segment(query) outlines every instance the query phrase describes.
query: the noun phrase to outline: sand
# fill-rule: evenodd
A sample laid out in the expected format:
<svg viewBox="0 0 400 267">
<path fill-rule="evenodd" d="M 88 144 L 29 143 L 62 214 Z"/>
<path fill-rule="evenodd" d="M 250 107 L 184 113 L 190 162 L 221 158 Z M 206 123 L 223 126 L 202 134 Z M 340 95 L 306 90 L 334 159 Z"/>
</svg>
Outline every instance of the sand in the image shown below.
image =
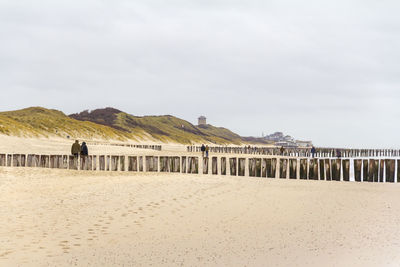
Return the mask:
<svg viewBox="0 0 400 267">
<path fill-rule="evenodd" d="M 186 174 L 99 172 L 30 168 L 9 168 L 1 167 L 0 175 L 0 266 L 233 266 L 398 266 L 400 262 L 400 188 L 398 184 L 380 184 L 274 179 Z M 21 149 L 17 143 L 15 149 Z M 11 146 L 3 143 L 3 147 Z"/>
</svg>

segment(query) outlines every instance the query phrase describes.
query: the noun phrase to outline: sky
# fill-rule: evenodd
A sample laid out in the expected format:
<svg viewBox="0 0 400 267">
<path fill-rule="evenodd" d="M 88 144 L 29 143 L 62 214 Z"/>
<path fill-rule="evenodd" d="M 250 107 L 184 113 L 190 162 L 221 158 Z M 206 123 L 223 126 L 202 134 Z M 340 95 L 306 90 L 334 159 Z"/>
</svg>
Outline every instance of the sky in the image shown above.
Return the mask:
<svg viewBox="0 0 400 267">
<path fill-rule="evenodd" d="M 48 0 L 0 0 L 0 111 L 14 110 L 34 106 L 39 106 L 60 110 L 67 114 L 107 107 L 113 107 L 134 115 L 173 115 L 197 124 L 197 117 L 204 114 L 210 124 L 227 128 L 243 136 L 259 136 L 280 131 L 302 140 L 312 140 L 315 145 L 325 147 L 378 148 L 400 148 L 399 130 L 400 98 L 400 2 L 383 0 L 290 1 L 286 0 L 200 0 L 158 0 L 70 0 L 66 1 Z"/>
</svg>

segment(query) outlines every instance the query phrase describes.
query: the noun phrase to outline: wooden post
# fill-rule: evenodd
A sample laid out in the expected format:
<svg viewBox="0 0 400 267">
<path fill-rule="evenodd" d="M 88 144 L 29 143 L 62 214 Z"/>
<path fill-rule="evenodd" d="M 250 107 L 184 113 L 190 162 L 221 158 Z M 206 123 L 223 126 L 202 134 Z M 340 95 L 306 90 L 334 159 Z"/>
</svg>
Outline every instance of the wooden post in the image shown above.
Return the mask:
<svg viewBox="0 0 400 267">
<path fill-rule="evenodd" d="M 372 159 L 370 159 L 369 162 L 369 171 L 368 182 L 373 182 L 378 178 L 375 178 L 375 175 L 377 175 L 377 170 L 375 169 L 377 169 L 375 165 L 376 165 L 376 161 Z"/>
<path fill-rule="evenodd" d="M 106 167 L 105 169 L 106 171 L 110 171 L 111 169 L 111 159 L 110 155 L 106 155 L 105 159 L 106 163 Z"/>
<path fill-rule="evenodd" d="M 314 180 L 318 180 L 318 159 L 310 159 L 309 168 L 309 179 Z"/>
<path fill-rule="evenodd" d="M 159 160 L 158 162 L 158 158 L 159 157 L 155 156 L 153 158 L 153 170 L 154 172 L 158 172 L 159 171 L 158 164 Z"/>
<path fill-rule="evenodd" d="M 21 165 L 20 163 L 21 159 L 21 155 L 19 154 L 13 154 L 12 157 L 13 163 L 13 167 L 20 167 Z"/>
<path fill-rule="evenodd" d="M 137 157 L 135 156 L 128 156 L 128 171 L 135 171 L 135 173 L 138 169 L 137 164 Z"/>
<path fill-rule="evenodd" d="M 354 173 L 355 181 L 357 182 L 361 182 L 361 175 L 362 165 L 362 161 L 361 159 L 359 160 L 354 160 Z"/>
<path fill-rule="evenodd" d="M 49 155 L 41 155 L 40 158 L 40 167 L 45 168 L 49 168 Z"/>
<path fill-rule="evenodd" d="M 363 167 L 363 182 L 367 182 L 368 181 L 369 173 L 369 167 L 368 160 L 366 159 L 362 161 Z"/>
<path fill-rule="evenodd" d="M 343 180 L 346 181 L 350 181 L 350 161 L 349 159 L 345 159 L 342 161 L 343 167 Z"/>
<path fill-rule="evenodd" d="M 25 154 L 21 154 L 21 158 L 20 165 L 21 167 L 25 167 L 26 165 L 26 155 Z"/>
<path fill-rule="evenodd" d="M 246 174 L 246 170 L 245 172 L 246 166 L 246 158 L 239 158 L 238 161 L 238 175 L 241 176 L 245 176 Z"/>
<path fill-rule="evenodd" d="M 207 157 L 203 157 L 203 174 L 208 174 L 208 168 L 209 158 Z"/>
<path fill-rule="evenodd" d="M 300 179 L 308 179 L 307 165 L 308 165 L 307 159 L 300 159 Z"/>
<path fill-rule="evenodd" d="M 324 159 L 319 159 L 319 179 L 321 180 L 325 180 L 325 166 Z"/>
<path fill-rule="evenodd" d="M 70 155 L 69 158 L 69 169 L 73 170 L 77 170 L 78 168 L 78 158 L 72 155 Z"/>
<path fill-rule="evenodd" d="M 230 175 L 232 176 L 236 176 L 237 174 L 237 158 L 231 158 L 229 159 L 230 171 Z"/>
<path fill-rule="evenodd" d="M 187 161 L 187 157 L 183 156 L 181 158 L 181 164 L 182 166 L 181 171 L 182 173 L 186 173 L 187 171 L 187 163 L 186 165 Z"/>
<path fill-rule="evenodd" d="M 173 163 L 173 169 L 170 169 L 170 171 L 174 172 L 178 172 L 179 174 L 180 170 L 180 157 L 171 157 L 170 159 Z"/>
<path fill-rule="evenodd" d="M 125 156 L 120 156 L 119 159 L 120 167 L 120 171 L 125 171 Z"/>
<path fill-rule="evenodd" d="M 261 177 L 265 177 L 263 178 L 267 177 L 267 160 L 264 158 L 263 157 L 261 164 Z"/>
<path fill-rule="evenodd" d="M 6 154 L 0 154 L 0 166 L 2 167 L 6 166 Z"/>
<path fill-rule="evenodd" d="M 297 160 L 295 159 L 289 159 L 289 178 L 292 179 L 297 179 Z"/>
<path fill-rule="evenodd" d="M 326 175 L 326 179 L 327 181 L 331 181 L 332 179 L 332 171 L 330 159 L 325 159 L 325 165 Z"/>
<path fill-rule="evenodd" d="M 50 168 L 57 168 L 58 166 L 57 156 L 53 155 L 50 155 Z"/>
<path fill-rule="evenodd" d="M 380 166 L 379 170 L 380 168 L 379 175 L 379 182 L 384 182 L 384 168 L 385 160 L 380 160 Z"/>
<path fill-rule="evenodd" d="M 400 183 L 400 160 L 397 160 L 397 183 Z"/>
<path fill-rule="evenodd" d="M 254 177 L 256 174 L 256 167 L 255 169 L 256 161 L 255 163 L 256 159 L 254 158 L 250 158 L 248 159 L 249 171 L 249 175 L 250 177 Z M 242 167 L 240 163 L 240 159 L 239 162 L 239 170 L 240 172 L 240 167 Z"/>
<path fill-rule="evenodd" d="M 255 176 L 257 177 L 261 177 L 261 160 L 262 159 L 258 158 L 256 159 L 255 160 Z"/>
<path fill-rule="evenodd" d="M 146 156 L 145 159 L 146 164 L 146 168 L 145 171 L 148 172 L 153 171 L 153 161 L 151 156 Z"/>
<path fill-rule="evenodd" d="M 111 171 L 118 171 L 119 156 L 111 156 Z"/>
<path fill-rule="evenodd" d="M 387 159 L 385 162 L 386 170 L 386 182 L 394 183 L 395 169 L 395 160 L 391 160 Z"/>
<path fill-rule="evenodd" d="M 280 161 L 280 168 L 279 177 L 285 179 L 287 178 L 287 159 L 285 159 L 281 158 Z"/>
<path fill-rule="evenodd" d="M 226 157 L 221 157 L 221 175 L 226 175 L 226 168 L 227 170 L 226 166 L 227 164 L 226 160 Z"/>
<path fill-rule="evenodd" d="M 212 174 L 214 175 L 218 175 L 218 158 L 216 157 L 212 157 Z"/>
<path fill-rule="evenodd" d="M 340 181 L 341 167 L 341 159 L 334 159 L 336 160 L 332 160 L 332 180 Z"/>
<path fill-rule="evenodd" d="M 6 165 L 7 167 L 11 167 L 12 165 L 12 155 L 8 154 L 6 156 L 7 161 L 6 159 Z"/>
<path fill-rule="evenodd" d="M 144 161 L 143 156 L 139 156 L 138 159 L 138 161 L 139 171 L 142 172 L 145 170 L 144 165 Z"/>
<path fill-rule="evenodd" d="M 93 155 L 92 160 L 92 169 L 93 171 L 97 171 L 97 156 L 95 155 Z"/>
<path fill-rule="evenodd" d="M 99 170 L 101 171 L 105 171 L 106 164 L 105 163 L 105 157 L 104 155 L 100 155 L 99 158 Z"/>
</svg>

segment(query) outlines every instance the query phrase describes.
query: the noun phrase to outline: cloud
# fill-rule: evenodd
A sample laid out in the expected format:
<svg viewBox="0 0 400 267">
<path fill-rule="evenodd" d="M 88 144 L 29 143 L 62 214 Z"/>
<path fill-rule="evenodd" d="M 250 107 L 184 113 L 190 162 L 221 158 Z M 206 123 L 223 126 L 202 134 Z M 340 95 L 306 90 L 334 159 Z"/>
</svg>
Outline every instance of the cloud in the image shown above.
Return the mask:
<svg viewBox="0 0 400 267">
<path fill-rule="evenodd" d="M 262 131 L 285 130 L 296 137 L 314 140 L 321 146 L 371 146 L 400 147 L 400 142 L 395 134 L 399 129 L 397 125 L 400 76 L 398 72 L 400 36 L 399 18 L 396 12 L 400 5 L 395 1 L 336 1 L 332 2 L 310 1 L 154 1 L 42 1 L 38 4 L 31 1 L 0 1 L 0 32 L 2 39 L 0 46 L 0 87 L 5 100 L 1 100 L 1 109 L 5 110 L 37 105 L 60 109 L 67 113 L 107 106 L 112 106 L 136 115 L 153 114 L 172 114 L 194 122 L 199 114 L 206 114 L 212 124 L 226 127 L 245 135 L 260 135 Z M 384 140 L 371 128 L 385 131 Z"/>
</svg>

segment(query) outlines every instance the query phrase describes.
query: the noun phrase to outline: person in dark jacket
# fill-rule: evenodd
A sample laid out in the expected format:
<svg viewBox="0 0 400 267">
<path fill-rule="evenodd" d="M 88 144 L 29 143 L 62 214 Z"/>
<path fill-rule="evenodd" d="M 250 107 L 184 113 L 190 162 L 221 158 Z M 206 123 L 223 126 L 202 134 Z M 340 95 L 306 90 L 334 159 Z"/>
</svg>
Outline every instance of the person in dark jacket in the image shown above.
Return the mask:
<svg viewBox="0 0 400 267">
<path fill-rule="evenodd" d="M 77 139 L 73 145 L 72 144 L 71 150 L 71 154 L 75 156 L 76 157 L 78 157 L 81 152 L 81 147 L 78 140 Z"/>
<path fill-rule="evenodd" d="M 311 148 L 311 153 L 313 159 L 316 152 L 316 148 L 314 146 Z"/>
<path fill-rule="evenodd" d="M 85 142 L 83 142 L 81 148 L 81 153 L 80 151 L 81 156 L 88 156 L 88 150 L 87 146 Z"/>
<path fill-rule="evenodd" d="M 203 143 L 201 147 L 202 157 L 204 157 L 204 153 L 206 150 L 206 148 L 204 144 Z"/>
</svg>

